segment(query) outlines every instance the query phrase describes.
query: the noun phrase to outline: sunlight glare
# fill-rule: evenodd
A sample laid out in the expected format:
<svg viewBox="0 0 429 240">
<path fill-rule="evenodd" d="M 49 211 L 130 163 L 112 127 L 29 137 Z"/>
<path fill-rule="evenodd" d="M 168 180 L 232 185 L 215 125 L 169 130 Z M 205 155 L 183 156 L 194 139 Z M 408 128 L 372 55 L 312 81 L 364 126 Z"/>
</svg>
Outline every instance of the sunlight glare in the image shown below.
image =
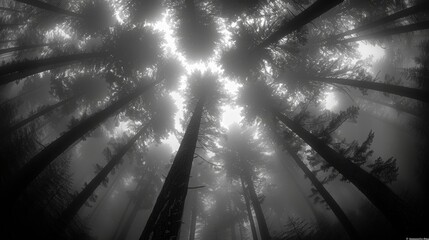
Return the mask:
<svg viewBox="0 0 429 240">
<path fill-rule="evenodd" d="M 227 129 L 233 124 L 235 123 L 239 124 L 242 120 L 243 119 L 242 112 L 243 108 L 241 107 L 232 107 L 231 105 L 227 105 L 223 107 L 222 106 L 221 125 L 221 126 Z"/>
<path fill-rule="evenodd" d="M 334 92 L 330 91 L 331 92 L 325 92 L 324 94 L 324 98 L 322 102 L 323 102 L 324 109 L 326 109 L 332 111 L 338 104 L 338 100 L 337 100 Z"/>
<path fill-rule="evenodd" d="M 360 41 L 359 43 L 358 41 L 358 47 L 357 49 L 358 51 L 361 55 L 363 59 L 370 58 L 372 57 L 372 61 L 376 61 L 382 58 L 385 54 L 385 50 L 381 47 L 378 45 L 373 45 L 366 42 L 364 42 Z"/>
</svg>

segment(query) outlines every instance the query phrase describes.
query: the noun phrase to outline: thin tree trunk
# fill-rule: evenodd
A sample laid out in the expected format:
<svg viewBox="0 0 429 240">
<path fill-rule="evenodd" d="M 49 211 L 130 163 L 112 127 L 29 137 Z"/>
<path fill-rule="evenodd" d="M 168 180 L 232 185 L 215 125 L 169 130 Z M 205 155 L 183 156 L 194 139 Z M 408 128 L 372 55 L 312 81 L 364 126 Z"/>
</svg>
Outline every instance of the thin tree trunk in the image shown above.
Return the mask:
<svg viewBox="0 0 429 240">
<path fill-rule="evenodd" d="M 148 125 L 146 125 L 140 129 L 133 138 L 132 138 L 117 152 L 107 164 L 91 181 L 74 199 L 62 213 L 59 219 L 59 223 L 65 226 L 70 222 L 80 209 L 104 180 L 114 168 L 116 166 L 121 162 L 122 158 L 134 144 L 148 129 Z"/>
<path fill-rule="evenodd" d="M 13 47 L 4 49 L 0 49 L 0 55 L 12 52 L 20 51 L 29 49 L 36 48 L 44 47 L 52 45 L 53 44 L 49 44 L 45 43 L 47 44 L 37 44 L 21 46 L 17 47 Z"/>
<path fill-rule="evenodd" d="M 347 179 L 357 187 L 386 217 L 397 231 L 404 236 L 411 234 L 426 233 L 419 221 L 420 219 L 418 215 L 409 207 L 389 188 L 378 179 L 372 175 L 346 159 L 322 141 L 295 122 L 284 115 L 276 112 L 274 116 L 289 128 L 309 145 L 321 156 Z"/>
<path fill-rule="evenodd" d="M 361 36 L 353 37 L 347 39 L 331 42 L 333 43 L 327 43 L 330 45 L 335 44 L 348 43 L 365 40 L 375 39 L 394 35 L 422 30 L 429 29 L 429 21 L 422 21 L 424 22 L 420 22 L 407 25 L 394 27 L 367 34 L 365 34 Z"/>
<path fill-rule="evenodd" d="M 15 23 L 2 23 L 4 24 L 0 24 L 0 31 L 6 29 L 8 29 L 24 25 L 25 24 Z"/>
<path fill-rule="evenodd" d="M 277 42 L 289 34 L 299 29 L 321 15 L 343 2 L 345 0 L 318 0 L 309 7 L 290 20 L 284 20 L 284 21 L 278 30 L 277 30 L 256 47 L 256 49 L 262 49 L 267 47 Z"/>
<path fill-rule="evenodd" d="M 68 55 L 64 56 L 52 57 L 43 59 L 27 60 L 21 62 L 15 63 L 11 63 L 0 67 L 0 86 L 25 77 L 38 73 L 74 63 L 75 62 L 81 62 L 88 59 L 105 57 L 105 53 L 101 53 L 81 53 Z"/>
<path fill-rule="evenodd" d="M 425 102 L 429 102 L 429 91 L 421 89 L 412 88 L 395 85 L 360 80 L 356 80 L 341 78 L 327 78 L 313 77 L 309 77 L 308 80 L 313 81 L 322 82 L 330 84 L 338 84 L 350 86 L 360 88 L 388 93 L 410 98 L 418 100 Z"/>
<path fill-rule="evenodd" d="M 178 239 L 184 205 L 188 189 L 189 178 L 195 151 L 203 110 L 205 100 L 204 96 L 199 99 L 187 128 L 185 134 L 170 170 L 150 216 L 143 232 L 139 239 L 143 240 L 156 239 L 162 240 L 167 239 Z"/>
<path fill-rule="evenodd" d="M 64 100 L 52 105 L 48 106 L 44 108 L 38 112 L 30 116 L 23 120 L 18 122 L 10 127 L 4 131 L 0 132 L 0 137 L 6 137 L 13 133 L 20 128 L 26 125 L 36 119 L 46 114 L 51 112 L 60 107 L 74 100 L 81 95 L 76 95 L 68 99 Z"/>
<path fill-rule="evenodd" d="M 346 231 L 350 239 L 355 240 L 361 239 L 357 231 L 352 224 L 347 216 L 332 196 L 326 189 L 323 185 L 301 160 L 300 158 L 292 148 L 286 141 L 282 141 L 286 144 L 282 145 L 289 154 L 294 160 L 311 182 L 312 184 L 320 194 L 325 201 L 336 216 Z"/>
<path fill-rule="evenodd" d="M 123 229 L 123 227 L 120 227 L 124 224 L 123 223 L 125 220 L 130 207 L 131 207 L 132 203 L 132 200 L 130 199 L 127 204 L 126 208 L 125 208 L 117 225 L 116 228 L 115 232 L 113 234 L 110 239 L 113 240 L 118 239 L 117 235 L 119 234 L 119 230 Z M 127 221 L 129 218 L 128 216 Z"/>
<path fill-rule="evenodd" d="M 417 118 L 422 119 L 422 114 L 420 114 L 417 112 L 407 108 L 403 106 L 397 105 L 392 103 L 388 103 L 374 99 L 367 98 L 361 97 L 358 96 L 357 98 L 361 99 L 367 102 L 384 106 L 388 107 L 393 109 L 399 113 L 403 112 L 413 116 Z"/>
<path fill-rule="evenodd" d="M 189 236 L 189 240 L 193 240 L 195 239 L 196 223 L 198 212 L 198 205 L 199 201 L 198 196 L 198 191 L 195 191 L 193 194 L 193 201 L 191 217 L 190 230 Z"/>
<path fill-rule="evenodd" d="M 119 235 L 117 239 L 121 240 L 123 239 L 127 239 L 127 237 L 132 225 L 133 224 L 138 213 L 141 209 L 144 199 L 145 194 L 148 190 L 151 185 L 151 181 L 148 181 L 143 188 L 141 187 L 143 183 L 141 180 L 140 184 L 140 188 L 135 190 L 137 190 L 137 198 L 135 202 L 135 204 L 130 214 L 125 222 Z M 147 178 L 150 179 L 150 177 Z"/>
<path fill-rule="evenodd" d="M 255 214 L 257 219 L 259 230 L 261 237 L 262 240 L 270 240 L 271 238 L 265 218 L 257 195 L 255 190 L 254 185 L 249 172 L 247 169 L 245 169 L 242 176 L 247 184 L 247 187 L 252 204 L 255 211 Z"/>
<path fill-rule="evenodd" d="M 16 12 L 20 12 L 18 13 L 22 12 L 22 11 L 10 8 L 4 7 L 0 7 L 0 10 L 5 11 Z"/>
<path fill-rule="evenodd" d="M 84 17 L 80 14 L 70 11 L 63 9 L 47 3 L 37 0 L 15 0 L 15 1 L 29 5 L 30 5 L 37 8 L 52 12 L 59 14 L 65 15 L 73 17 L 81 18 Z"/>
<path fill-rule="evenodd" d="M 246 190 L 244 183 L 244 181 L 241 177 L 240 181 L 242 186 L 243 195 L 245 202 L 247 211 L 252 234 L 252 239 L 254 240 L 258 240 L 258 238 L 255 225 L 251 208 L 249 199 L 247 193 L 248 195 L 247 188 Z"/>
<path fill-rule="evenodd" d="M 91 212 L 89 216 L 86 217 L 86 219 L 91 219 L 98 211 L 105 201 L 108 196 L 110 196 L 111 193 L 114 188 L 117 184 L 119 178 L 122 173 L 123 170 L 121 170 L 120 174 L 119 171 L 110 185 L 106 190 L 102 197 L 99 201 L 99 202 Z M 124 167 L 121 168 L 124 169 Z"/>
<path fill-rule="evenodd" d="M 18 40 L 1 40 L 0 43 L 1 44 L 13 42 L 16 42 Z"/>
<path fill-rule="evenodd" d="M 416 5 L 402 10 L 395 13 L 379 19 L 361 26 L 355 28 L 344 32 L 334 36 L 331 40 L 339 39 L 349 35 L 364 31 L 369 29 L 378 27 L 387 24 L 396 20 L 402 18 L 418 13 L 426 11 L 429 9 L 429 2 L 424 2 Z"/>
<path fill-rule="evenodd" d="M 5 204 L 1 204 L 2 208 L 8 208 L 17 200 L 20 195 L 33 180 L 52 162 L 69 147 L 87 133 L 95 128 L 107 119 L 112 116 L 125 106 L 158 83 L 160 81 L 155 81 L 144 86 L 138 87 L 135 91 L 116 101 L 106 108 L 81 121 L 78 125 L 64 134 L 36 155 L 14 176 L 14 180 L 4 187 L 4 196 L 0 201 Z"/>
</svg>

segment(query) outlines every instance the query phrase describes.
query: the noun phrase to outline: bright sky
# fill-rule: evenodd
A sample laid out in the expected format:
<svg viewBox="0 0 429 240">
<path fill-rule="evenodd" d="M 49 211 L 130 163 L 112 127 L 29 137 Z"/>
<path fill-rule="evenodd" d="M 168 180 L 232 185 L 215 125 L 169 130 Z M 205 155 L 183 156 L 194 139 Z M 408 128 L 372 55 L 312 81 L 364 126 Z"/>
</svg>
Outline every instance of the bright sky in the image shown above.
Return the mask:
<svg viewBox="0 0 429 240">
<path fill-rule="evenodd" d="M 173 56 L 180 60 L 185 68 L 188 75 L 197 70 L 204 72 L 208 71 L 223 76 L 223 71 L 221 66 L 217 65 L 215 60 L 216 56 L 212 57 L 206 62 L 198 62 L 190 63 L 182 53 L 178 52 L 177 41 L 174 36 L 174 31 L 171 26 L 174 24 L 171 17 L 171 13 L 167 11 L 163 15 L 162 20 L 150 25 L 164 34 L 165 42 L 163 48 L 168 55 Z M 242 108 L 234 105 L 235 97 L 239 91 L 240 85 L 226 78 L 221 78 L 220 81 L 223 85 L 225 91 L 233 98 L 229 103 L 221 106 L 221 127 L 227 128 L 234 123 L 240 123 L 243 118 L 242 113 Z M 385 52 L 384 49 L 377 45 L 372 45 L 364 41 L 360 41 L 358 48 L 361 58 L 374 62 L 383 57 Z M 171 95 L 179 110 L 175 115 L 175 127 L 178 132 L 183 132 L 183 127 L 181 123 L 184 117 L 184 98 L 182 94 L 186 84 L 183 83 L 187 80 L 181 79 L 182 84 L 178 92 L 172 92 Z M 324 109 L 333 110 L 338 106 L 338 102 L 335 91 L 331 88 L 328 92 L 324 93 L 322 101 Z M 221 30 L 222 37 L 221 41 L 223 45 L 231 45 L 231 33 L 226 30 L 226 26 L 224 22 L 218 20 L 217 24 Z M 177 150 L 180 144 L 180 140 L 173 134 L 171 134 L 162 142 L 170 145 L 174 152 Z M 216 53 L 220 52 L 217 48 Z"/>
</svg>

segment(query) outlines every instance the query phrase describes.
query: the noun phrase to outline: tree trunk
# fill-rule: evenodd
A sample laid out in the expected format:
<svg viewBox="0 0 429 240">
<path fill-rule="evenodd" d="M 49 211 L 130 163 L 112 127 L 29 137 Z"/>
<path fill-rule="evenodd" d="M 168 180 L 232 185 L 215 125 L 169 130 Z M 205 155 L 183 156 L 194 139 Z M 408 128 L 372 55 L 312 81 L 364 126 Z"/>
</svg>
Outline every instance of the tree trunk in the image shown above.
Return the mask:
<svg viewBox="0 0 429 240">
<path fill-rule="evenodd" d="M 261 43 L 255 49 L 262 49 L 267 47 L 277 42 L 289 34 L 299 29 L 321 15 L 343 2 L 345 0 L 318 0 L 309 7 L 290 20 L 284 20 L 279 29 L 274 32 Z"/>
<path fill-rule="evenodd" d="M 0 10 L 4 11 L 17 12 L 19 13 L 22 12 L 22 11 L 10 8 L 4 7 L 0 7 Z"/>
<path fill-rule="evenodd" d="M 301 160 L 300 158 L 292 148 L 286 141 L 282 141 L 286 144 L 282 145 L 289 154 L 294 160 L 296 163 L 302 170 L 307 177 L 308 177 L 312 184 L 320 194 L 325 201 L 336 216 L 346 231 L 350 239 L 355 240 L 361 239 L 357 231 L 352 224 L 347 216 L 332 196 L 326 189 L 323 185 Z"/>
<path fill-rule="evenodd" d="M 71 64 L 75 62 L 81 62 L 88 59 L 96 58 L 100 58 L 106 55 L 103 53 L 78 53 L 64 56 L 52 57 L 43 59 L 27 60 L 20 62 L 7 64 L 0 67 L 0 86 L 25 77 L 38 73 Z"/>
<path fill-rule="evenodd" d="M 246 168 L 243 172 L 243 176 L 242 177 L 245 181 L 247 183 L 247 187 L 252 204 L 255 211 L 255 214 L 257 219 L 260 235 L 262 240 L 270 240 L 271 238 L 265 218 L 260 204 L 259 199 L 256 193 L 253 182 L 249 172 Z"/>
<path fill-rule="evenodd" d="M 418 100 L 425 102 L 429 102 L 429 91 L 421 89 L 412 88 L 394 85 L 384 83 L 380 83 L 367 81 L 356 80 L 341 78 L 328 78 L 312 77 L 308 77 L 309 81 L 313 81 L 322 82 L 330 84 L 338 84 L 350 86 L 360 88 L 388 93 L 410 98 Z"/>
<path fill-rule="evenodd" d="M 402 18 L 418 13 L 426 11 L 429 9 L 429 2 L 425 2 L 415 5 L 415 6 L 404 9 L 395 13 L 366 24 L 355 28 L 344 32 L 334 36 L 332 39 L 333 40 L 339 39 L 349 35 L 364 31 L 373 28 L 379 27 L 386 24 L 390 23 L 398 19 Z"/>
<path fill-rule="evenodd" d="M 148 125 L 146 125 L 140 129 L 133 138 L 130 139 L 112 158 L 106 165 L 91 181 L 74 199 L 63 212 L 59 218 L 59 222 L 65 226 L 70 222 L 80 209 L 94 192 L 96 189 L 104 180 L 114 168 L 116 166 L 121 162 L 122 158 L 127 152 L 141 136 L 145 133 L 148 128 Z"/>
<path fill-rule="evenodd" d="M 405 33 L 422 30 L 429 29 L 429 21 L 422 21 L 424 22 L 420 22 L 412 24 L 390 28 L 371 33 L 362 35 L 363 36 L 352 37 L 347 39 L 336 41 L 329 43 L 329 45 L 334 44 L 348 43 L 353 42 L 365 40 L 375 39 Z"/>
<path fill-rule="evenodd" d="M 158 83 L 160 81 L 155 81 L 144 86 L 138 87 L 135 91 L 116 101 L 106 108 L 81 121 L 77 126 L 62 135 L 36 155 L 14 176 L 14 180 L 4 187 L 4 197 L 0 200 L 4 204 L 1 204 L 2 208 L 8 208 L 17 200 L 20 195 L 33 180 L 52 162 L 75 142 L 85 135 L 87 133 L 95 128 L 104 121 L 113 115 L 125 106 Z"/>
<path fill-rule="evenodd" d="M 25 24 L 17 23 L 2 23 L 4 24 L 0 24 L 0 31 L 6 29 L 8 29 L 24 25 Z"/>
<path fill-rule="evenodd" d="M 79 14 L 75 13 L 71 11 L 66 10 L 55 6 L 38 0 L 15 0 L 15 1 L 29 5 L 33 6 L 34 7 L 59 14 L 66 15 L 72 17 L 82 18 L 83 16 Z"/>
<path fill-rule="evenodd" d="M 399 231 L 402 236 L 409 236 L 409 234 L 424 234 L 425 232 L 419 221 L 419 216 L 409 207 L 390 189 L 378 179 L 372 175 L 346 159 L 341 155 L 331 148 L 321 140 L 284 115 L 276 112 L 274 116 L 289 128 L 309 145 L 332 166 L 348 180 L 356 186 L 386 217 L 390 222 L 395 230 Z"/>
<path fill-rule="evenodd" d="M 44 47 L 52 45 L 53 44 L 49 44 L 45 43 L 47 44 L 40 44 L 26 45 L 17 47 L 13 47 L 4 49 L 0 49 L 0 55 L 12 52 L 25 50 L 29 49 L 36 48 Z"/>
<path fill-rule="evenodd" d="M 48 106 L 44 108 L 38 112 L 30 116 L 23 120 L 18 122 L 10 127 L 4 131 L 0 131 L 0 138 L 9 136 L 10 135 L 20 128 L 26 125 L 36 119 L 66 104 L 80 96 L 81 95 L 77 95 L 65 100 L 64 100 L 52 105 Z"/>
<path fill-rule="evenodd" d="M 424 114 L 419 114 L 419 112 L 413 110 L 408 108 L 405 106 L 401 106 L 400 104 L 388 103 L 378 100 L 370 98 L 358 97 L 360 96 L 356 97 L 364 101 L 374 104 L 376 104 L 388 107 L 394 109 L 398 114 L 402 112 L 411 115 L 416 118 L 422 119 L 423 115 Z"/>
<path fill-rule="evenodd" d="M 111 237 L 110 239 L 113 240 L 118 239 L 117 235 L 119 234 L 119 231 L 125 227 L 125 223 L 124 222 L 124 227 L 121 228 L 121 227 L 123 224 L 124 220 L 125 220 L 130 207 L 131 207 L 132 203 L 132 200 L 130 199 L 127 204 L 127 205 L 122 214 L 120 219 L 117 224 L 115 231 Z M 127 220 L 127 222 L 129 218 L 128 216 Z M 133 210 L 131 211 L 134 211 L 134 207 Z M 123 229 L 121 232 L 122 233 Z"/>
<path fill-rule="evenodd" d="M 196 190 L 193 194 L 193 201 L 191 217 L 190 230 L 189 236 L 189 240 L 193 240 L 195 239 L 196 223 L 198 212 L 198 205 L 199 201 L 198 196 L 198 191 Z"/>
<path fill-rule="evenodd" d="M 147 222 L 144 230 L 140 238 L 142 240 L 157 239 L 161 240 L 168 239 L 178 239 L 184 205 L 188 189 L 189 178 L 195 151 L 203 110 L 205 99 L 203 97 L 199 99 L 180 145 L 172 166 L 170 170 L 150 216 Z"/>
<path fill-rule="evenodd" d="M 240 181 L 242 186 L 243 195 L 245 202 L 247 211 L 252 234 L 252 239 L 254 240 L 258 240 L 258 238 L 255 225 L 251 208 L 249 199 L 247 194 L 248 194 L 244 184 L 244 181 L 241 177 Z"/>
<path fill-rule="evenodd" d="M 144 187 L 142 187 L 143 183 L 143 177 L 141 182 L 140 180 L 140 186 L 137 190 L 137 199 L 135 200 L 135 204 L 130 214 L 124 224 L 120 233 L 119 234 L 117 239 L 122 240 L 122 239 L 126 239 L 131 227 L 134 222 L 137 215 L 141 209 L 145 194 L 150 186 L 151 185 L 151 181 L 147 182 Z M 147 178 L 150 179 L 150 177 Z"/>
</svg>

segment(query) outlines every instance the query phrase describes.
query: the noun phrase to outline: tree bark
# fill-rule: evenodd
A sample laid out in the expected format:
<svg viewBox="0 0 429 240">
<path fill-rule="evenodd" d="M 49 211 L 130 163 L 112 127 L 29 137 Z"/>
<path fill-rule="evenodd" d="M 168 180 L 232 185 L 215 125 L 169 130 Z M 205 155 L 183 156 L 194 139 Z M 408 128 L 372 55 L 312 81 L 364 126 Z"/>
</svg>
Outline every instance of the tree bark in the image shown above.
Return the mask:
<svg viewBox="0 0 429 240">
<path fill-rule="evenodd" d="M 34 48 L 38 48 L 52 45 L 53 44 L 49 44 L 45 43 L 47 44 L 38 44 L 26 45 L 17 47 L 13 47 L 4 49 L 0 49 L 0 55 L 12 52 L 20 51 Z"/>
<path fill-rule="evenodd" d="M 143 181 L 140 182 L 140 188 L 135 190 L 137 190 L 137 198 L 134 205 L 133 209 L 132 209 L 130 214 L 124 224 L 120 233 L 119 234 L 117 239 L 121 240 L 123 239 L 127 239 L 127 236 L 132 225 L 133 224 L 138 213 L 141 209 L 142 204 L 144 199 L 144 195 L 147 191 L 151 184 L 151 183 L 150 179 L 145 185 L 146 186 L 142 187 L 143 183 Z"/>
<path fill-rule="evenodd" d="M 70 11 L 63 9 L 47 3 L 37 0 L 14 0 L 21 3 L 22 3 L 41 9 L 59 14 L 66 15 L 72 17 L 82 18 L 83 16 L 80 14 Z"/>
<path fill-rule="evenodd" d="M 1 199 L 2 203 L 0 206 L 7 209 L 17 200 L 20 195 L 33 180 L 52 162 L 75 142 L 85 135 L 87 133 L 95 128 L 108 118 L 112 116 L 123 107 L 125 106 L 158 83 L 160 81 L 155 81 L 144 86 L 138 87 L 135 91 L 116 101 L 106 108 L 81 121 L 77 126 L 65 133 L 37 154 L 15 175 L 13 179 L 8 185 L 4 186 L 4 197 Z"/>
<path fill-rule="evenodd" d="M 20 12 L 18 13 L 22 12 L 22 11 L 10 8 L 4 7 L 0 7 L 0 10 L 5 11 L 16 12 Z"/>
<path fill-rule="evenodd" d="M 258 240 L 258 238 L 255 225 L 251 208 L 249 199 L 247 194 L 248 194 L 244 184 L 244 181 L 241 177 L 240 181 L 242 186 L 243 195 L 245 202 L 247 211 L 252 234 L 252 239 L 254 240 Z"/>
<path fill-rule="evenodd" d="M 279 113 L 275 113 L 276 118 L 289 128 L 309 145 L 332 166 L 337 170 L 348 180 L 352 183 L 384 214 L 395 230 L 401 234 L 401 237 L 413 235 L 421 233 L 422 235 L 427 231 L 421 225 L 419 216 L 408 206 L 389 188 L 378 179 L 372 175 L 346 159 L 322 141 L 295 122 L 284 115 Z"/>
<path fill-rule="evenodd" d="M 97 188 L 104 180 L 114 168 L 116 166 L 120 163 L 123 157 L 134 144 L 147 130 L 149 125 L 146 125 L 140 129 L 133 138 L 132 138 L 118 151 L 106 165 L 91 181 L 74 199 L 62 213 L 59 219 L 59 223 L 63 225 L 63 226 L 67 226 L 80 209 L 94 192 Z"/>
<path fill-rule="evenodd" d="M 247 183 L 247 187 L 252 204 L 255 211 L 255 214 L 257 219 L 260 235 L 262 240 L 270 240 L 271 238 L 265 218 L 260 204 L 259 199 L 256 193 L 253 182 L 251 178 L 250 174 L 246 168 L 243 172 L 243 176 L 242 177 L 245 181 Z"/>
<path fill-rule="evenodd" d="M 20 62 L 7 64 L 0 67 L 0 86 L 25 77 L 38 73 L 71 64 L 75 62 L 80 62 L 89 59 L 95 58 L 99 58 L 105 56 L 105 53 L 81 53 L 68 55 L 64 56 L 52 57 L 43 59 L 27 60 Z"/>
<path fill-rule="evenodd" d="M 355 28 L 344 32 L 334 36 L 332 39 L 333 40 L 339 39 L 349 35 L 357 33 L 373 28 L 379 27 L 386 24 L 390 23 L 398 19 L 402 18 L 418 13 L 426 11 L 429 9 L 429 2 L 424 2 L 416 5 L 402 10 L 395 13 L 379 19 L 375 21 L 371 22 Z"/>
<path fill-rule="evenodd" d="M 256 47 L 256 49 L 262 49 L 267 47 L 272 44 L 276 43 L 283 38 L 289 34 L 299 29 L 321 15 L 343 2 L 345 0 L 318 0 L 309 7 L 297 15 L 297 16 L 290 20 L 284 20 L 279 29 L 274 32 Z"/>
<path fill-rule="evenodd" d="M 429 29 L 429 21 L 422 21 L 424 22 L 420 22 L 407 25 L 394 27 L 367 34 L 361 35 L 363 36 L 352 37 L 347 39 L 335 41 L 331 43 L 329 43 L 329 45 L 336 44 L 348 43 L 365 40 L 375 39 L 405 33 L 422 30 Z"/>
<path fill-rule="evenodd" d="M 366 81 L 356 80 L 341 78 L 330 78 L 312 77 L 308 77 L 308 81 L 313 81 L 322 82 L 330 84 L 338 84 L 361 88 L 383 92 L 397 95 L 414 99 L 419 100 L 425 102 L 429 102 L 429 91 L 421 89 L 412 88 L 382 83 Z"/>
<path fill-rule="evenodd" d="M 150 216 L 147 222 L 143 232 L 140 237 L 141 240 L 157 239 L 161 240 L 168 239 L 178 239 L 186 196 L 187 195 L 189 179 L 196 146 L 205 99 L 202 96 L 198 101 L 180 146 L 173 163 Z"/>
<path fill-rule="evenodd" d="M 357 231 L 352 224 L 347 216 L 332 196 L 326 189 L 323 185 L 301 160 L 300 158 L 287 142 L 283 140 L 285 149 L 294 160 L 304 173 L 308 177 L 312 184 L 320 194 L 325 201 L 336 216 L 346 231 L 350 239 L 355 240 L 361 239 Z"/>
<path fill-rule="evenodd" d="M 4 131 L 0 132 L 0 138 L 2 137 L 6 137 L 8 136 L 20 128 L 26 125 L 36 119 L 46 114 L 51 112 L 60 107 L 74 100 L 81 95 L 77 95 L 70 98 L 49 106 L 30 116 L 23 120 L 16 123 Z"/>
<path fill-rule="evenodd" d="M 199 201 L 198 196 L 198 191 L 196 190 L 193 194 L 193 201 L 191 217 L 190 230 L 189 236 L 189 240 L 193 240 L 195 239 L 196 223 L 198 212 L 198 205 Z"/>
</svg>

